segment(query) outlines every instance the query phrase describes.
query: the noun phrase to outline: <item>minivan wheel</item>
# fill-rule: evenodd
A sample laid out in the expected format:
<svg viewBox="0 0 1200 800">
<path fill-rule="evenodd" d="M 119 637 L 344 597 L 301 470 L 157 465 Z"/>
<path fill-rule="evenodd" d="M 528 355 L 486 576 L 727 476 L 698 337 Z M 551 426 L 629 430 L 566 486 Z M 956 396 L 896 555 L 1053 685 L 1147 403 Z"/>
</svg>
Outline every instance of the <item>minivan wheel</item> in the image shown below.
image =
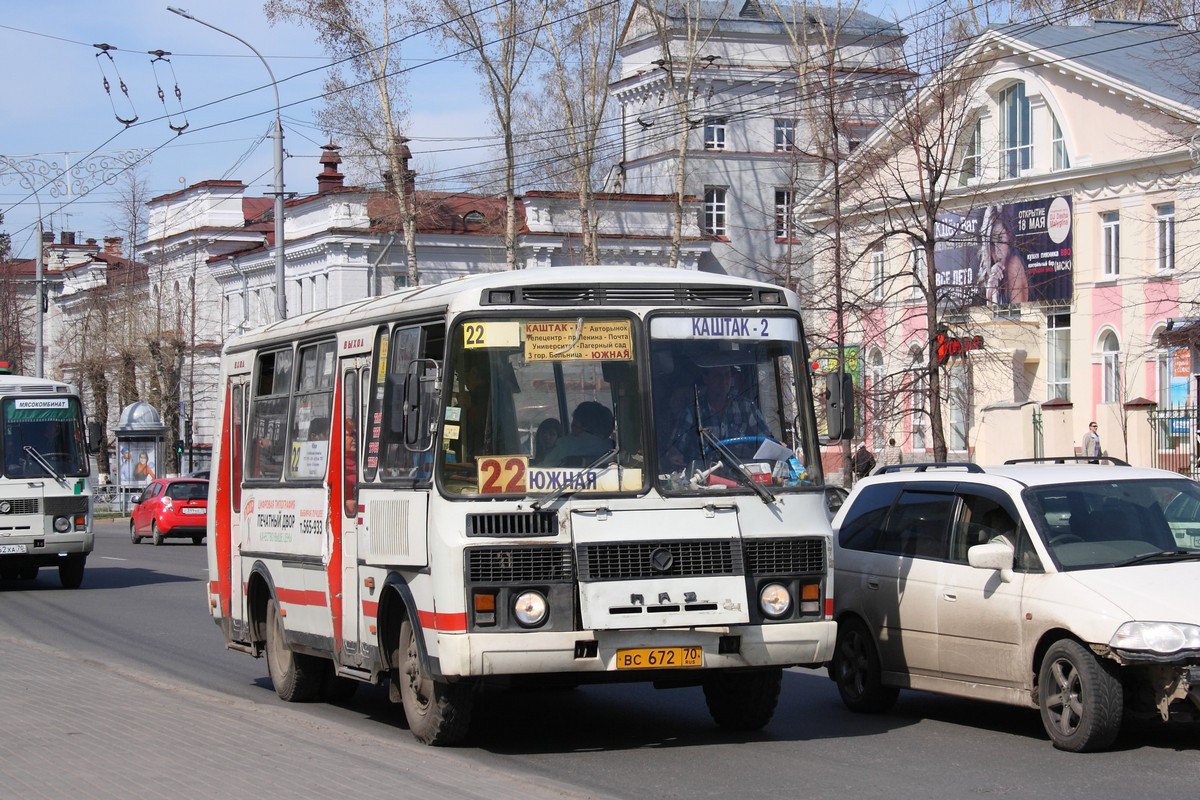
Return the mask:
<svg viewBox="0 0 1200 800">
<path fill-rule="evenodd" d="M 847 708 L 857 713 L 879 713 L 889 710 L 898 699 L 899 689 L 882 685 L 881 663 L 875 643 L 866 625 L 858 619 L 849 619 L 838 624 L 837 642 L 833 661 L 830 667 L 840 695 Z"/>
<path fill-rule="evenodd" d="M 1044 727 L 1056 748 L 1073 752 L 1087 752 L 1106 748 L 1116 739 L 1122 722 L 1124 698 L 1122 686 L 1114 665 L 1098 658 L 1076 641 L 1064 638 L 1052 645 L 1043 659 L 1039 672 L 1038 696 L 1040 713 Z"/>
</svg>

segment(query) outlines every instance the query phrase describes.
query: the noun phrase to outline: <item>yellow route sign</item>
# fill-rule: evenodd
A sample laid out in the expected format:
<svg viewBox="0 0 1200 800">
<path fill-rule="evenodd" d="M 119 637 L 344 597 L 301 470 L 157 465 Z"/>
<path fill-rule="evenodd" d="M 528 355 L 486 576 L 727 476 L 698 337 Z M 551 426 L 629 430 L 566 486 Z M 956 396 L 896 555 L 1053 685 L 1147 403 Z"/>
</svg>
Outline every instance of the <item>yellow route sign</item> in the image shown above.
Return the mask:
<svg viewBox="0 0 1200 800">
<path fill-rule="evenodd" d="M 632 328 L 630 320 L 565 320 L 561 321 L 526 321 L 524 328 L 524 355 L 527 362 L 626 360 L 633 360 Z"/>
</svg>

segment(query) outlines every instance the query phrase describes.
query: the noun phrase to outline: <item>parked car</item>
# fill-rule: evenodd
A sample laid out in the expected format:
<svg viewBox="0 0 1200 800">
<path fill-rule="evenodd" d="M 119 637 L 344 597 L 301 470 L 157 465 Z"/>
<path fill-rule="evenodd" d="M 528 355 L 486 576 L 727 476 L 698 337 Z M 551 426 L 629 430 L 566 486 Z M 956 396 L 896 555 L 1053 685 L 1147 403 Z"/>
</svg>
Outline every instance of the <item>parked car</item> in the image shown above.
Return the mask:
<svg viewBox="0 0 1200 800">
<path fill-rule="evenodd" d="M 152 538 L 155 545 L 161 545 L 166 537 L 190 537 L 195 545 L 201 544 L 206 534 L 207 520 L 208 480 L 192 478 L 165 478 L 151 481 L 134 501 L 130 522 L 131 541 L 137 545 L 142 538 Z"/>
<path fill-rule="evenodd" d="M 835 611 L 839 637 L 830 673 L 846 706 L 857 712 L 883 712 L 893 705 L 901 687 L 1037 708 L 1054 746 L 1069 751 L 1101 750 L 1113 742 L 1124 720 L 1137 717 L 1177 720 L 1200 720 L 1200 607 L 1195 598 L 1200 581 L 1200 551 L 1194 535 L 1200 527 L 1200 484 L 1171 472 L 1131 467 L 1113 459 L 1096 466 L 1065 457 L 1056 464 L 1016 462 L 986 469 L 973 464 L 885 467 L 857 484 L 834 520 Z"/>
</svg>

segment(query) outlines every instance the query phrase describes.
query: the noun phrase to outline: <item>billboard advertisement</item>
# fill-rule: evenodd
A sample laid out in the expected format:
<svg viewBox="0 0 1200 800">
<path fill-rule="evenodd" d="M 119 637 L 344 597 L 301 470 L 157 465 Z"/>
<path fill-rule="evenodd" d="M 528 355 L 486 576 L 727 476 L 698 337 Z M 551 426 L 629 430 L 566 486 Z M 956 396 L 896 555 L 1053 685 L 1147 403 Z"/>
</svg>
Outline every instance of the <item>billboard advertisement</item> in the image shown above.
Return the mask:
<svg viewBox="0 0 1200 800">
<path fill-rule="evenodd" d="M 941 307 L 945 310 L 984 304 L 1002 306 L 1033 302 L 1070 302 L 1073 288 L 1072 229 L 1073 215 L 1071 198 L 1066 195 L 972 209 L 964 214 L 948 213 L 939 216 L 935 260 Z"/>
</svg>

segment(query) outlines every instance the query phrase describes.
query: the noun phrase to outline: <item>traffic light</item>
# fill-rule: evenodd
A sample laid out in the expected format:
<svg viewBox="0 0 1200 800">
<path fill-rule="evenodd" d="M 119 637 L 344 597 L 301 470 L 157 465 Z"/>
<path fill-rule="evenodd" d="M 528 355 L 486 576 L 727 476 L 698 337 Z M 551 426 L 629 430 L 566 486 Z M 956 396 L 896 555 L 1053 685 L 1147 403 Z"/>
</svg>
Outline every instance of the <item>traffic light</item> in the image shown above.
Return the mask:
<svg viewBox="0 0 1200 800">
<path fill-rule="evenodd" d="M 190 448 L 193 442 L 193 422 L 191 418 L 187 418 L 185 421 L 184 442 Z"/>
</svg>

